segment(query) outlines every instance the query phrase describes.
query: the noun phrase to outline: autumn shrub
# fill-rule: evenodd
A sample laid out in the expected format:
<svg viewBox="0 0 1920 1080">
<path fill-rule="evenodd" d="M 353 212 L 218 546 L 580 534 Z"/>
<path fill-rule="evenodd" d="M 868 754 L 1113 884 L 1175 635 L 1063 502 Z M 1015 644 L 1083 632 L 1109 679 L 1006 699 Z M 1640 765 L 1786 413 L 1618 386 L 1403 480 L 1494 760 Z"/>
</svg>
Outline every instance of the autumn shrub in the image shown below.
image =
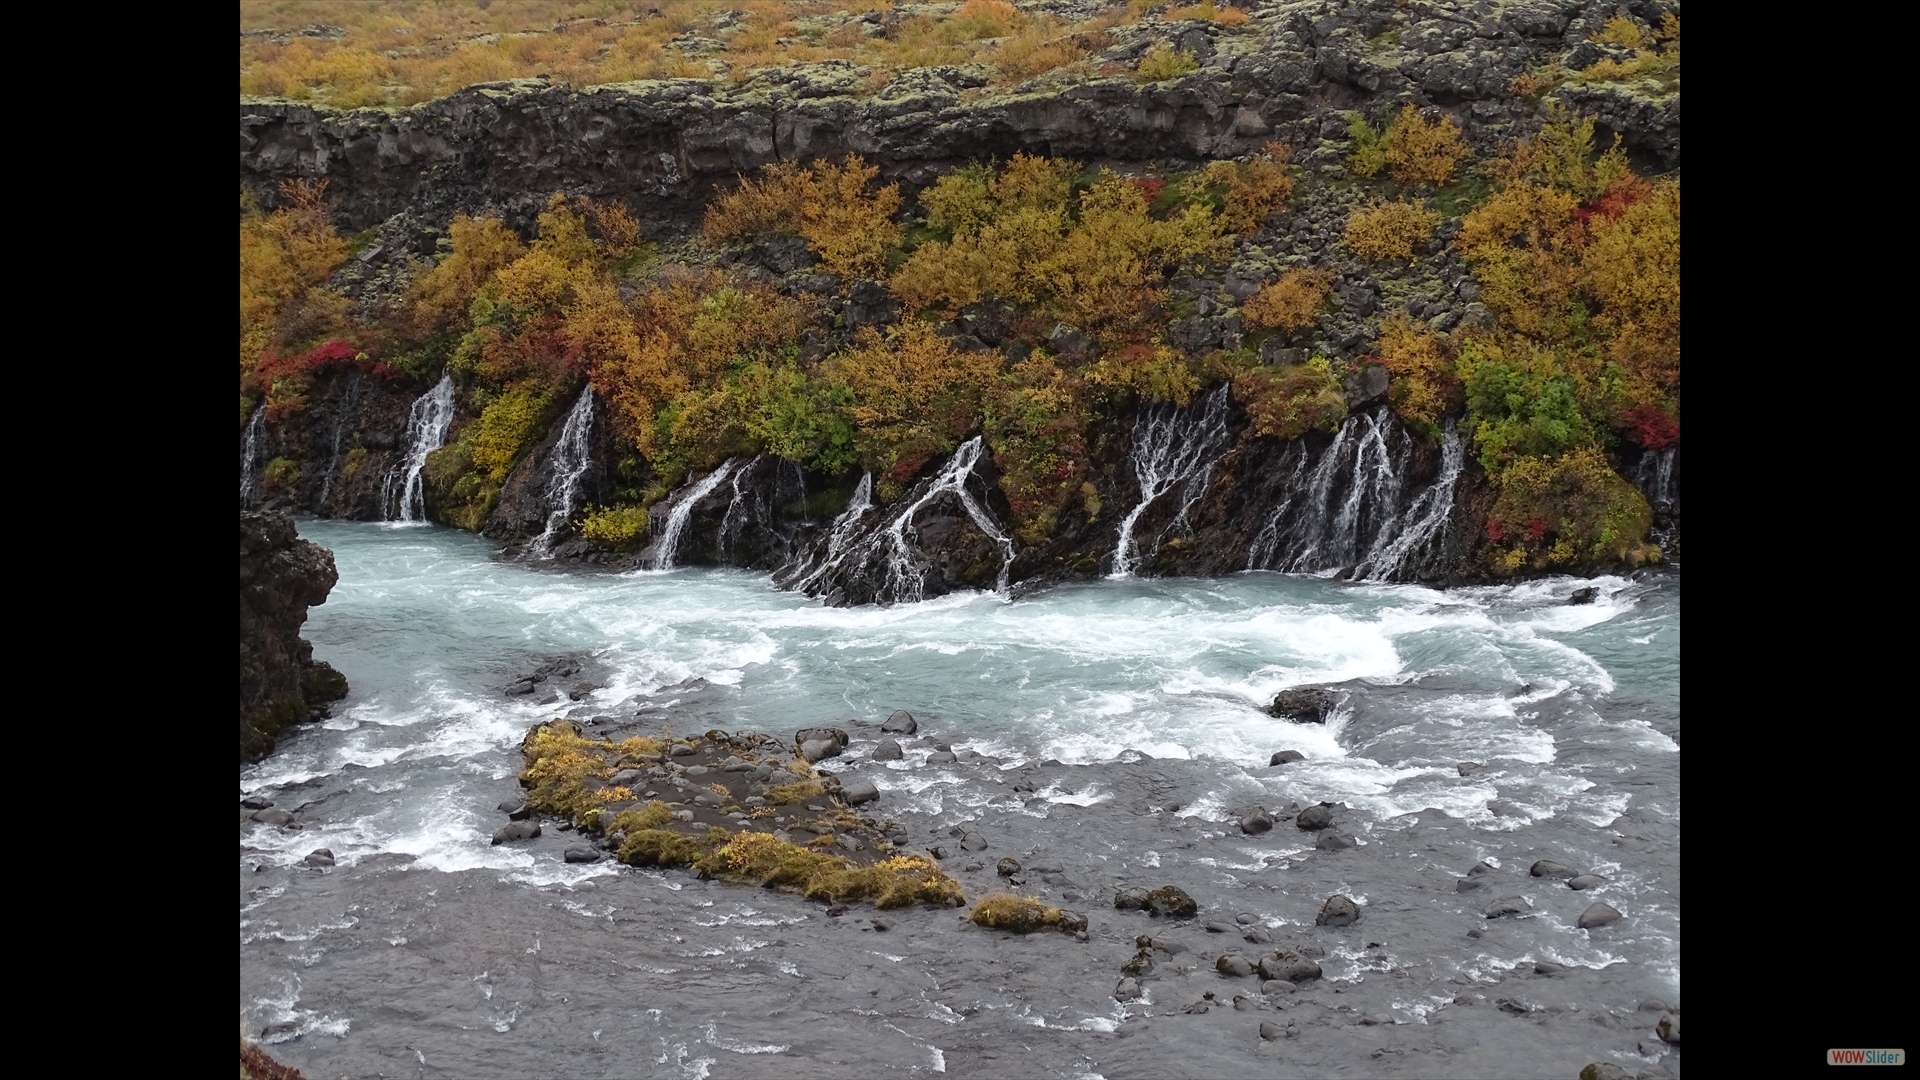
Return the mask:
<svg viewBox="0 0 1920 1080">
<path fill-rule="evenodd" d="M 849 347 L 826 360 L 822 374 L 847 388 L 849 402 L 844 411 L 855 426 L 854 444 L 861 464 L 874 473 L 882 499 L 893 499 L 931 459 L 950 451 L 977 426 L 982 396 L 998 375 L 1002 361 L 998 352 L 958 352 L 927 323 L 911 320 L 883 334 L 872 327 L 863 328 Z"/>
<path fill-rule="evenodd" d="M 1603 28 L 1590 36 L 1595 42 L 1615 44 L 1638 50 L 1646 44 L 1646 35 L 1641 26 L 1626 16 L 1617 14 L 1608 19 Z"/>
<path fill-rule="evenodd" d="M 526 387 L 516 387 L 507 391 L 486 407 L 479 417 L 470 455 L 472 463 L 494 481 L 502 481 L 532 440 L 544 427 L 553 399 L 548 395 Z"/>
<path fill-rule="evenodd" d="M 589 507 L 579 527 L 580 535 L 597 546 L 614 550 L 624 550 L 635 546 L 648 532 L 648 516 L 645 508 L 636 506 L 604 507 Z"/>
<path fill-rule="evenodd" d="M 447 256 L 413 280 L 404 299 L 422 336 L 446 332 L 464 322 L 475 294 L 499 271 L 522 257 L 526 249 L 520 238 L 497 218 L 474 219 L 464 214 L 455 216 L 449 226 L 450 251 Z"/>
<path fill-rule="evenodd" d="M 1170 402 L 1184 407 L 1201 387 L 1201 380 L 1181 354 L 1163 343 L 1132 345 L 1102 357 L 1085 370 L 1088 385 L 1120 395 L 1131 395 L 1144 402 Z"/>
<path fill-rule="evenodd" d="M 1301 364 L 1249 368 L 1234 376 L 1231 393 L 1251 420 L 1253 434 L 1288 440 L 1298 439 L 1311 430 L 1335 432 L 1348 413 L 1341 385 L 1327 358 L 1316 356 Z"/>
<path fill-rule="evenodd" d="M 1391 202 L 1377 201 L 1365 208 L 1353 212 L 1344 233 L 1345 244 L 1358 256 L 1369 261 L 1385 261 L 1412 258 L 1415 245 L 1424 243 L 1430 239 L 1439 221 L 1439 215 L 1402 199 Z"/>
<path fill-rule="evenodd" d="M 1614 561 L 1637 565 L 1659 554 L 1642 542 L 1651 524 L 1651 509 L 1641 492 L 1616 474 L 1600 451 L 1583 445 L 1558 458 L 1534 457 L 1519 459 L 1497 477 L 1498 494 L 1487 523 L 1489 538 L 1507 547 L 1495 555 L 1494 569 L 1510 572 L 1531 564 L 1536 570 L 1590 561 Z"/>
<path fill-rule="evenodd" d="M 1192 19 L 1201 19 L 1227 26 L 1243 25 L 1250 21 L 1250 16 L 1236 6 L 1216 4 L 1213 0 L 1201 0 L 1201 2 L 1190 6 L 1172 6 L 1161 15 L 1162 19 L 1169 22 Z"/>
<path fill-rule="evenodd" d="M 1270 215 L 1283 209 L 1293 190 L 1294 181 L 1285 168 L 1292 155 L 1291 145 L 1271 143 L 1246 163 L 1218 161 L 1208 163 L 1193 180 L 1192 190 L 1217 197 L 1221 204 L 1221 216 L 1227 227 L 1242 235 L 1251 235 L 1264 225 Z"/>
<path fill-rule="evenodd" d="M 719 195 L 708 209 L 702 229 L 710 240 L 722 241 L 783 230 L 804 237 L 821 261 L 823 269 L 847 282 L 856 277 L 878 275 L 884 268 L 887 254 L 898 246 L 902 232 L 892 218 L 902 202 L 897 183 L 869 191 L 879 169 L 854 154 L 839 164 L 817 159 L 808 170 L 791 163 L 776 163 L 763 170 L 759 181 L 742 178 L 737 189 Z"/>
<path fill-rule="evenodd" d="M 1135 75 L 1136 80 L 1142 83 L 1164 81 L 1198 69 L 1200 63 L 1192 52 L 1175 48 L 1163 41 L 1155 43 L 1139 60 Z"/>
<path fill-rule="evenodd" d="M 1371 125 L 1361 113 L 1355 112 L 1348 115 L 1348 132 L 1351 143 L 1351 149 L 1345 164 L 1348 173 L 1357 178 L 1372 179 L 1387 165 L 1387 151 L 1386 142 L 1382 132 Z"/>
<path fill-rule="evenodd" d="M 1046 354 L 1036 353 L 1015 365 L 987 394 L 983 422 L 988 443 L 1001 474 L 1000 486 L 1012 509 L 1015 537 L 1028 546 L 1041 546 L 1052 537 L 1064 509 L 1081 495 L 1090 462 L 1085 438 L 1088 412 L 1085 382 Z"/>
<path fill-rule="evenodd" d="M 332 272 L 346 259 L 350 247 L 327 220 L 324 182 L 293 181 L 284 182 L 279 191 L 284 204 L 268 214 L 248 194 L 241 195 L 239 239 L 240 372 L 243 389 L 259 383 L 253 370 L 265 354 L 294 352 L 348 329 L 346 298 L 324 287 Z"/>
<path fill-rule="evenodd" d="M 1296 269 L 1286 271 L 1274 282 L 1265 285 L 1241 307 L 1246 326 L 1257 329 L 1297 330 L 1312 325 L 1318 312 L 1332 294 L 1332 274 L 1319 269 Z"/>
<path fill-rule="evenodd" d="M 839 474 L 857 463 L 854 428 L 844 411 L 852 401 L 849 389 L 803 370 L 793 362 L 770 359 L 746 364 L 729 382 L 729 390 L 740 401 L 743 430 L 758 448 L 829 474 Z"/>
<path fill-rule="evenodd" d="M 1428 437 L 1438 436 L 1445 416 L 1463 403 L 1462 391 L 1447 343 L 1437 334 L 1412 319 L 1404 309 L 1384 318 L 1371 354 L 1387 366 L 1389 377 L 1388 401 L 1395 414 L 1410 427 Z"/>
<path fill-rule="evenodd" d="M 1407 103 L 1389 126 L 1384 139 L 1384 163 L 1391 177 L 1400 184 L 1429 183 L 1437 186 L 1448 182 L 1460 162 L 1468 156 L 1469 150 L 1462 137 L 1460 126 L 1444 115 L 1436 121 L 1429 122 L 1413 103 Z"/>
</svg>

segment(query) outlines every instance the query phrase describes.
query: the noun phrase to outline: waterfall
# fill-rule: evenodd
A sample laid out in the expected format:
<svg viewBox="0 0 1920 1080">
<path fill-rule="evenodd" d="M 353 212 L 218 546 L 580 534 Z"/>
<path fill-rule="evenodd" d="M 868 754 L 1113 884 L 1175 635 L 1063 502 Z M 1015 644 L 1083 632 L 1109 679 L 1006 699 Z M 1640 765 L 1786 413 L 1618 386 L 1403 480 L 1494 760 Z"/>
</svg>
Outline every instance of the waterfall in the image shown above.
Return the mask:
<svg viewBox="0 0 1920 1080">
<path fill-rule="evenodd" d="M 386 475 L 382 488 L 383 520 L 411 523 L 425 522 L 424 494 L 421 475 L 427 456 L 442 446 L 453 417 L 453 385 L 450 375 L 444 375 L 439 384 L 411 404 L 404 440 L 403 458 Z"/>
<path fill-rule="evenodd" d="M 1670 447 L 1664 450 L 1643 452 L 1635 471 L 1634 479 L 1652 505 L 1657 510 L 1669 508 L 1678 502 L 1678 490 L 1673 475 L 1678 447 Z"/>
<path fill-rule="evenodd" d="M 766 456 L 762 453 L 754 456 L 746 465 L 731 474 L 731 497 L 717 534 L 717 545 L 719 560 L 724 564 L 728 564 L 733 538 L 744 523 L 749 509 L 742 504 L 753 497 L 752 487 L 743 487 L 743 480 L 748 477 Z M 777 483 L 777 464 L 773 483 Z"/>
<path fill-rule="evenodd" d="M 357 368 L 352 371 L 343 402 L 340 407 L 333 430 L 330 461 L 315 508 L 318 513 L 325 514 L 332 484 L 336 478 L 341 461 L 341 448 L 344 434 L 353 419 L 353 412 L 362 380 L 362 372 Z"/>
<path fill-rule="evenodd" d="M 796 572 L 799 576 L 787 587 L 806 593 L 825 575 L 838 567 L 849 549 L 849 545 L 857 531 L 861 517 L 873 509 L 870 472 L 865 472 L 857 484 L 847 507 L 832 523 L 825 554 L 816 565 L 802 566 Z"/>
<path fill-rule="evenodd" d="M 240 481 L 240 501 L 243 508 L 251 507 L 255 501 L 256 469 L 260 440 L 264 427 L 266 408 L 264 403 L 255 409 L 246 427 L 243 438 Z"/>
<path fill-rule="evenodd" d="M 893 517 L 883 533 L 890 549 L 883 553 L 886 560 L 887 591 L 898 600 L 905 600 L 910 591 L 913 602 L 924 598 L 924 578 L 914 558 L 914 545 L 906 535 L 915 514 L 942 494 L 956 494 L 967 513 L 981 531 L 1003 547 L 1003 561 L 996 580 L 996 591 L 1005 593 L 1014 551 L 1011 538 L 1006 536 L 966 488 L 966 480 L 972 475 L 983 450 L 982 437 L 976 436 L 957 449 L 919 498 Z"/>
<path fill-rule="evenodd" d="M 584 390 L 567 416 L 550 461 L 550 478 L 545 500 L 550 509 L 544 530 L 530 542 L 528 550 L 543 557 L 551 557 L 551 542 L 557 531 L 567 523 L 576 508 L 575 503 L 579 481 L 591 465 L 590 439 L 594 401 L 593 391 L 590 385 Z"/>
<path fill-rule="evenodd" d="M 1270 513 L 1249 548 L 1247 568 L 1302 572 L 1350 571 L 1356 579 L 1392 580 L 1405 577 L 1440 538 L 1453 509 L 1454 491 L 1465 462 L 1465 445 L 1450 422 L 1444 432 L 1439 473 L 1434 482 L 1408 502 L 1404 501 L 1406 477 L 1414 450 L 1412 437 L 1383 408 L 1349 417 L 1316 459 L 1304 439 L 1291 445 L 1282 460 L 1287 475 L 1280 485 L 1285 496 Z"/>
<path fill-rule="evenodd" d="M 668 515 L 667 522 L 655 541 L 652 565 L 656 571 L 670 570 L 681 538 L 695 505 L 726 480 L 733 470 L 736 459 L 730 457 L 705 478 L 687 488 L 683 496 L 675 501 Z"/>
<path fill-rule="evenodd" d="M 1111 578 L 1127 578 L 1143 558 L 1133 535 L 1137 521 L 1148 506 L 1177 485 L 1185 484 L 1183 503 L 1173 523 L 1183 525 L 1187 512 L 1203 493 L 1211 478 L 1212 466 L 1227 449 L 1231 439 L 1226 425 L 1228 388 L 1224 384 L 1184 410 L 1162 403 L 1145 412 L 1135 424 L 1131 459 L 1141 490 L 1141 499 L 1121 522 Z"/>
</svg>

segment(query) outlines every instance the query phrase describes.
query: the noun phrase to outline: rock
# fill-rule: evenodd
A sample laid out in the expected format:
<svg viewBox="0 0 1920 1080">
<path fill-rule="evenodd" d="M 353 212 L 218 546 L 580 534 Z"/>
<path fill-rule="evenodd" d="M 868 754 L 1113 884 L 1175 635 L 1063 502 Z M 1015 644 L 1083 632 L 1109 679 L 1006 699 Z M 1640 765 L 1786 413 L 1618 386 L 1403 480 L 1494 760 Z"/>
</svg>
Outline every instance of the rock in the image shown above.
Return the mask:
<svg viewBox="0 0 1920 1080">
<path fill-rule="evenodd" d="M 889 761 L 902 760 L 904 756 L 903 748 L 897 740 L 887 739 L 880 742 L 871 753 L 872 760 L 881 761 Z"/>
<path fill-rule="evenodd" d="M 1596 587 L 1589 586 L 1578 589 L 1571 594 L 1565 602 L 1569 605 L 1580 605 L 1591 604 L 1597 599 L 1598 591 Z"/>
<path fill-rule="evenodd" d="M 1496 816 L 1523 816 L 1526 812 L 1518 804 L 1506 799 L 1497 798 L 1489 801 L 1487 805 L 1488 811 Z"/>
<path fill-rule="evenodd" d="M 1394 1021 L 1391 1015 L 1386 1013 L 1376 1013 L 1364 1016 L 1359 1023 L 1364 1026 L 1391 1026 Z"/>
<path fill-rule="evenodd" d="M 1182 889 L 1171 885 L 1158 888 L 1147 895 L 1147 905 L 1154 914 L 1180 918 L 1188 918 L 1197 914 L 1197 903 Z"/>
<path fill-rule="evenodd" d="M 1083 934 L 1088 930 L 1088 917 L 1081 913 L 1062 909 L 1059 916 L 1058 928 L 1063 931 Z"/>
<path fill-rule="evenodd" d="M 1610 879 L 1601 876 L 1589 874 L 1581 874 L 1570 878 L 1567 882 L 1570 888 L 1576 891 L 1582 891 L 1600 886 L 1607 883 Z"/>
<path fill-rule="evenodd" d="M 835 844 L 848 852 L 856 852 L 862 849 L 861 843 L 853 836 L 842 834 L 835 837 Z"/>
<path fill-rule="evenodd" d="M 950 764 L 957 761 L 956 755 L 950 751 L 941 750 L 930 754 L 926 760 L 927 764 Z"/>
<path fill-rule="evenodd" d="M 1302 810 L 1296 817 L 1296 825 L 1302 830 L 1319 830 L 1328 828 L 1332 822 L 1331 804 L 1321 803 Z"/>
<path fill-rule="evenodd" d="M 709 791 L 698 791 L 691 799 L 696 806 L 711 808 L 717 808 L 723 805 L 724 801 L 722 797 L 716 793 Z"/>
<path fill-rule="evenodd" d="M 1271 935 L 1264 927 L 1256 926 L 1245 927 L 1242 933 L 1243 940 L 1253 944 L 1265 944 L 1271 942 Z"/>
<path fill-rule="evenodd" d="M 996 866 L 996 873 L 1002 877 L 1011 877 L 1021 871 L 1021 864 L 1010 856 L 999 860 Z"/>
<path fill-rule="evenodd" d="M 819 727 L 799 730 L 795 735 L 794 746 L 799 747 L 810 741 L 827 740 L 834 742 L 843 750 L 849 743 L 849 736 L 843 729 Z"/>
<path fill-rule="evenodd" d="M 1275 996 L 1295 993 L 1298 988 L 1295 983 L 1285 980 L 1267 979 L 1261 983 L 1261 993 L 1271 996 Z"/>
<path fill-rule="evenodd" d="M 1506 917 L 1524 916 L 1531 913 L 1531 908 L 1523 897 L 1513 896 L 1499 899 L 1492 902 L 1482 912 L 1488 920 Z"/>
<path fill-rule="evenodd" d="M 1116 909 L 1127 910 L 1140 910 L 1149 907 L 1149 896 L 1148 891 L 1142 888 L 1126 888 L 1118 891 L 1115 896 L 1114 905 Z"/>
<path fill-rule="evenodd" d="M 870 780 L 856 780 L 842 785 L 841 794 L 848 806 L 857 806 L 876 801 L 881 797 L 877 786 Z"/>
<path fill-rule="evenodd" d="M 1322 977 L 1322 970 L 1317 962 L 1295 949 L 1283 948 L 1263 958 L 1257 965 L 1264 980 L 1284 982 L 1295 985 Z"/>
<path fill-rule="evenodd" d="M 1482 877 L 1466 877 L 1455 881 L 1456 893 L 1463 893 L 1480 890 L 1488 884 L 1489 879 Z"/>
<path fill-rule="evenodd" d="M 897 710 L 881 726 L 881 731 L 890 734 L 914 735 L 917 731 L 917 723 L 912 714 L 904 710 Z"/>
<path fill-rule="evenodd" d="M 1605 903 L 1595 903 L 1587 908 L 1578 918 L 1576 924 L 1578 928 L 1587 929 L 1603 927 L 1621 920 L 1624 916 L 1618 911 Z"/>
<path fill-rule="evenodd" d="M 1331 851 L 1344 850 L 1357 846 L 1357 840 L 1350 835 L 1335 829 L 1329 828 L 1321 833 L 1316 843 L 1316 849 Z"/>
<path fill-rule="evenodd" d="M 284 809 L 269 808 L 256 811 L 249 815 L 251 820 L 269 825 L 286 826 L 294 821 L 293 815 Z"/>
<path fill-rule="evenodd" d="M 1265 833 L 1271 830 L 1274 824 L 1274 819 L 1263 810 L 1258 810 L 1241 820 L 1240 827 L 1244 833 L 1251 835 Z"/>
<path fill-rule="evenodd" d="M 1142 996 L 1138 981 L 1132 977 L 1125 977 L 1118 982 L 1113 992 L 1113 997 L 1118 1001 L 1122 1002 L 1135 1000 Z"/>
<path fill-rule="evenodd" d="M 1530 867 L 1530 876 L 1567 880 L 1580 875 L 1580 871 L 1550 860 L 1539 860 Z"/>
<path fill-rule="evenodd" d="M 668 756 L 675 757 L 691 756 L 698 752 L 692 746 L 684 743 L 676 743 L 668 752 Z"/>
<path fill-rule="evenodd" d="M 1305 755 L 1297 751 L 1287 750 L 1274 753 L 1270 759 L 1269 766 L 1276 766 L 1305 760 Z"/>
<path fill-rule="evenodd" d="M 1322 688 L 1308 687 L 1281 691 L 1267 710 L 1271 716 L 1299 722 L 1324 723 L 1337 703 L 1337 696 L 1333 691 Z"/>
<path fill-rule="evenodd" d="M 1343 927 L 1353 925 L 1362 919 L 1359 907 L 1352 898 L 1343 894 L 1334 894 L 1325 901 L 1316 919 L 1316 925 L 1324 926 Z"/>
<path fill-rule="evenodd" d="M 288 726 L 326 716 L 329 704 L 348 695 L 346 678 L 328 664 L 312 659 L 312 645 L 299 635 L 310 607 L 322 605 L 339 578 L 331 552 L 299 537 L 291 515 L 278 510 L 240 514 L 240 622 L 239 717 L 241 762 L 259 759 L 273 750 L 278 733 Z"/>
<path fill-rule="evenodd" d="M 1261 1039 L 1270 1041 L 1282 1038 L 1287 1034 L 1287 1029 L 1280 1024 L 1272 1021 L 1263 1021 L 1259 1026 L 1259 1034 Z"/>
<path fill-rule="evenodd" d="M 963 851 L 974 852 L 985 850 L 989 846 L 985 837 L 976 832 L 966 832 L 959 845 Z"/>
<path fill-rule="evenodd" d="M 1533 972 L 1538 975 L 1549 976 L 1560 974 L 1567 969 L 1564 965 L 1542 960 L 1535 963 Z"/>
<path fill-rule="evenodd" d="M 541 835 L 541 826 L 535 821 L 513 821 L 496 831 L 491 841 L 494 845 L 536 838 Z"/>
<path fill-rule="evenodd" d="M 1096 349 L 1093 341 L 1079 330 L 1066 324 L 1058 324 L 1047 340 L 1056 355 L 1077 364 L 1090 363 L 1095 357 Z"/>
<path fill-rule="evenodd" d="M 1496 872 L 1496 868 L 1484 860 L 1477 863 L 1467 871 L 1468 877 L 1476 877 Z"/>
<path fill-rule="evenodd" d="M 304 865 L 311 867 L 331 867 L 335 865 L 335 856 L 329 848 L 319 848 L 309 853 L 303 860 Z"/>
<path fill-rule="evenodd" d="M 1219 957 L 1216 961 L 1216 970 L 1223 975 L 1233 977 L 1246 977 L 1252 975 L 1255 969 L 1254 964 L 1238 954 L 1227 954 Z"/>
<path fill-rule="evenodd" d="M 830 739 L 815 739 L 800 744 L 799 756 L 808 763 L 812 764 L 828 758 L 839 756 L 843 749 L 840 744 Z"/>
<path fill-rule="evenodd" d="M 248 796 L 241 801 L 242 807 L 251 810 L 262 810 L 270 808 L 274 805 L 272 801 L 260 796 Z"/>
<path fill-rule="evenodd" d="M 604 857 L 604 853 L 591 845 L 577 844 L 566 847 L 563 853 L 564 861 L 568 863 L 596 863 Z"/>
<path fill-rule="evenodd" d="M 1389 375 L 1386 366 L 1376 361 L 1362 363 L 1357 369 L 1348 373 L 1342 384 L 1343 394 L 1349 409 L 1355 409 L 1386 394 L 1389 383 Z"/>
<path fill-rule="evenodd" d="M 1676 1011 L 1664 1013 L 1656 1024 L 1656 1032 L 1662 1041 L 1676 1046 L 1680 1044 L 1680 1014 Z"/>
<path fill-rule="evenodd" d="M 609 787 L 625 787 L 632 788 L 642 785 L 647 777 L 640 769 L 624 769 L 614 773 L 607 782 Z"/>
<path fill-rule="evenodd" d="M 1619 1066 L 1609 1062 L 1594 1062 L 1583 1067 L 1578 1075 L 1579 1080 L 1634 1080 L 1634 1075 Z"/>
</svg>

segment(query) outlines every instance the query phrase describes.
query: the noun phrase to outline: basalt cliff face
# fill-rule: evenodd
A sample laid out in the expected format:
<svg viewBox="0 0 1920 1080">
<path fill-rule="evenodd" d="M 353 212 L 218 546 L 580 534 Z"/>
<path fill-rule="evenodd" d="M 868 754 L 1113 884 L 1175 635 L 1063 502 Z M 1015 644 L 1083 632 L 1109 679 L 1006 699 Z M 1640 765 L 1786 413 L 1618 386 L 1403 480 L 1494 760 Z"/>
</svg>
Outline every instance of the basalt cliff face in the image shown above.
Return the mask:
<svg viewBox="0 0 1920 1080">
<path fill-rule="evenodd" d="M 346 679 L 326 662 L 313 660 L 311 644 L 299 636 L 310 607 L 324 602 L 338 578 L 331 552 L 297 537 L 292 517 L 282 512 L 241 513 L 240 522 L 240 760 L 254 760 L 273 750 L 276 735 L 288 725 L 326 716 L 328 704 L 347 695 Z"/>
<path fill-rule="evenodd" d="M 1333 294 L 1311 328 L 1259 346 L 1260 360 L 1278 366 L 1320 354 L 1344 372 L 1345 422 L 1291 441 L 1255 435 L 1242 403 L 1221 387 L 1187 404 L 1105 409 L 1087 420 L 1087 490 L 1041 543 L 1019 539 L 991 448 L 972 443 L 931 463 L 884 506 L 861 471 L 825 476 L 766 454 L 699 469 L 650 509 L 649 545 L 639 553 L 604 550 L 576 535 L 582 510 L 647 486 L 653 466 L 616 446 L 604 403 L 589 401 L 585 435 L 563 448 L 571 401 L 555 399 L 506 477 L 479 486 L 454 449 L 486 403 L 462 384 L 431 454 L 414 453 L 428 382 L 336 368 L 319 375 L 298 418 L 242 421 L 242 503 L 368 521 L 408 516 L 395 497 L 415 477 L 424 518 L 482 533 L 519 554 L 613 567 L 719 564 L 768 569 L 778 583 L 836 603 L 897 602 L 964 588 L 1006 588 L 1114 574 L 1205 575 L 1264 569 L 1444 583 L 1485 577 L 1492 484 L 1454 430 L 1414 435 L 1386 408 L 1387 377 L 1365 354 L 1389 313 L 1439 333 L 1493 322 L 1448 219 L 1405 267 L 1370 265 L 1345 251 L 1342 228 L 1374 195 L 1342 178 L 1352 113 L 1381 117 L 1407 102 L 1454 121 L 1477 158 L 1537 131 L 1550 109 L 1594 118 L 1596 146 L 1620 143 L 1643 176 L 1679 172 L 1679 90 L 1650 81 L 1564 82 L 1537 98 L 1520 92 L 1530 71 L 1587 69 L 1620 51 L 1593 38 L 1619 12 L 1655 26 L 1677 3 L 1541 0 L 1468 3 L 1306 0 L 1252 5 L 1245 27 L 1195 20 L 1119 28 L 1094 65 L 1125 67 L 1161 42 L 1194 55 L 1199 69 L 1158 83 L 1126 74 L 1055 74 L 1007 88 L 983 65 L 911 69 L 873 92 L 868 70 L 841 61 L 764 70 L 738 84 L 679 79 L 578 89 L 532 80 L 483 85 L 411 109 L 338 111 L 282 100 L 240 102 L 240 184 L 268 207 L 285 180 L 323 178 L 338 223 L 368 236 L 335 279 L 340 290 L 368 305 L 397 294 L 422 261 L 443 250 L 454 214 L 495 215 L 526 234 L 555 191 L 629 206 L 649 239 L 684 256 L 716 187 L 770 163 L 862 155 L 911 196 L 954 167 L 1024 152 L 1116 167 L 1178 170 L 1288 142 L 1302 171 L 1294 199 L 1218 267 L 1172 278 L 1165 341 L 1190 357 L 1245 342 L 1240 305 L 1287 268 L 1311 265 L 1329 272 Z M 774 237 L 699 256 L 793 294 L 823 295 L 815 355 L 843 346 L 861 328 L 901 321 L 883 282 L 826 279 L 803 243 Z M 1668 562 L 1679 555 L 1679 452 L 1621 445 L 1613 466 L 1647 496 Z M 1026 355 L 1003 313 L 985 305 L 956 313 L 939 330 L 962 348 Z"/>
</svg>

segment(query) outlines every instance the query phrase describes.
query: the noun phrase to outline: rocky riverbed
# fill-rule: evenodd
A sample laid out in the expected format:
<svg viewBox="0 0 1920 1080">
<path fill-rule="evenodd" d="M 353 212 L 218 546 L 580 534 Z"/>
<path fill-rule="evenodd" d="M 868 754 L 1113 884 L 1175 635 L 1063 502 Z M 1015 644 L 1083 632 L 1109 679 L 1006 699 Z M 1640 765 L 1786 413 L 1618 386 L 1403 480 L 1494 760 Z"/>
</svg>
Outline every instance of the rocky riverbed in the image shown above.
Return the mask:
<svg viewBox="0 0 1920 1080">
<path fill-rule="evenodd" d="M 828 609 L 737 570 L 558 576 L 495 560 L 486 542 L 451 530 L 302 522 L 338 558 L 341 582 L 307 627 L 316 652 L 352 678 L 353 695 L 242 776 L 240 972 L 249 1026 L 278 1058 L 312 1075 L 810 1075 L 880 1071 L 1077 1076 L 1246 1075 L 1572 1076 L 1596 1061 L 1642 1076 L 1678 1075 L 1678 576 L 1448 591 L 1252 573 L 1215 581 L 1086 583 L 1017 602 L 971 593 L 896 608 Z M 913 853 L 958 884 L 962 905 L 882 908 L 714 877 L 698 869 L 623 866 L 592 827 L 524 808 L 527 733 L 559 716 L 587 741 L 659 740 L 663 752 L 623 779 L 640 807 L 655 801 L 728 831 L 763 829 L 853 860 Z M 1007 892 L 1087 919 L 1086 931 L 1016 934 L 967 921 L 983 898 Z M 763 764 L 810 758 L 821 796 L 762 807 Z"/>
</svg>

